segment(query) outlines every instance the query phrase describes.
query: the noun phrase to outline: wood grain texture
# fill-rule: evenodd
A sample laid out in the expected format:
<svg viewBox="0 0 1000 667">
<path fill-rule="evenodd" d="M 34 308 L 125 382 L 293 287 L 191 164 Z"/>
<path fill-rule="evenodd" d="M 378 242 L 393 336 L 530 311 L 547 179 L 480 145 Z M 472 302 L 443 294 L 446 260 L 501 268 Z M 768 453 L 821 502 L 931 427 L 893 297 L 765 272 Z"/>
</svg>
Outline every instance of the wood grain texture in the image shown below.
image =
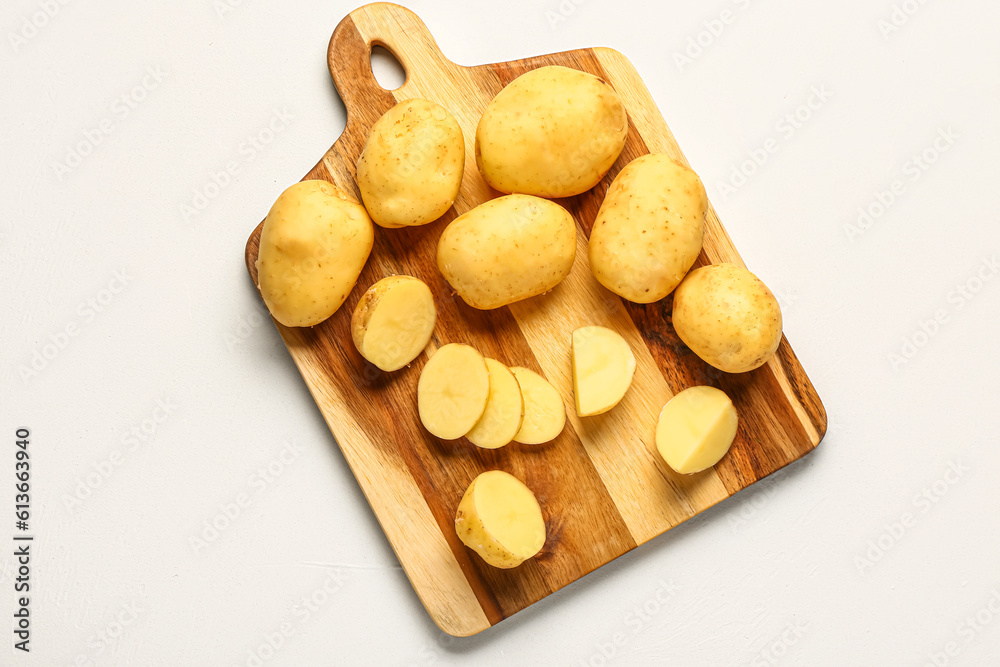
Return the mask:
<svg viewBox="0 0 1000 667">
<path fill-rule="evenodd" d="M 626 163 L 647 152 L 663 152 L 686 164 L 685 158 L 636 71 L 622 54 L 606 48 L 583 49 L 493 65 L 463 67 L 445 58 L 419 17 L 398 5 L 377 2 L 352 12 L 335 29 L 328 52 L 328 66 L 348 112 L 345 132 L 305 177 L 329 180 L 359 198 L 355 166 L 372 124 L 398 101 L 420 96 L 449 108 L 463 129 L 467 155 L 463 185 L 454 206 L 442 219 L 422 227 L 388 230 L 376 227 L 374 250 L 353 292 L 336 315 L 315 328 L 299 329 L 276 325 L 420 599 L 441 629 L 456 636 L 474 635 L 810 452 L 826 433 L 826 412 L 786 339 L 772 361 L 751 373 L 730 376 L 705 365 L 679 341 L 671 326 L 671 298 L 648 306 L 626 303 L 599 285 L 587 267 L 586 240 L 609 183 Z M 603 77 L 620 93 L 631 123 L 625 150 L 605 178 L 592 191 L 560 201 L 579 224 L 578 254 L 570 276 L 552 292 L 494 311 L 475 311 L 455 296 L 434 265 L 437 240 L 444 227 L 458 215 L 499 194 L 485 183 L 475 165 L 473 143 L 478 120 L 490 99 L 518 75 L 542 65 L 564 65 Z M 569 417 L 565 431 L 551 444 L 482 450 L 465 441 L 443 442 L 426 433 L 416 415 L 416 383 L 424 363 L 438 346 L 463 341 L 506 364 L 526 366 L 545 375 L 563 395 Z M 539 556 L 510 571 L 491 568 L 457 540 L 452 522 L 462 494 L 477 474 L 493 468 L 511 472 L 535 491 L 544 513 L 549 536 Z M 360 358 L 351 341 L 349 317 L 366 288 L 391 274 L 409 274 L 424 280 L 434 292 L 439 315 L 433 339 L 425 352 L 408 367 L 388 375 Z M 701 383 L 720 387 L 733 398 L 741 423 L 731 452 L 713 469 L 693 476 L 676 475 L 659 457 L 654 443 L 655 420 L 664 403 L 679 390 Z M 573 406 L 570 342 L 572 329 L 594 323 L 620 331 L 635 351 L 637 366 L 633 385 L 620 406 L 601 416 L 577 418 Z M 713 210 L 709 211 L 700 264 L 742 261 Z M 393 92 L 381 89 L 370 69 L 370 49 L 376 44 L 391 50 L 407 72 L 404 84 Z M 255 284 L 260 224 L 246 245 L 246 265 Z"/>
</svg>

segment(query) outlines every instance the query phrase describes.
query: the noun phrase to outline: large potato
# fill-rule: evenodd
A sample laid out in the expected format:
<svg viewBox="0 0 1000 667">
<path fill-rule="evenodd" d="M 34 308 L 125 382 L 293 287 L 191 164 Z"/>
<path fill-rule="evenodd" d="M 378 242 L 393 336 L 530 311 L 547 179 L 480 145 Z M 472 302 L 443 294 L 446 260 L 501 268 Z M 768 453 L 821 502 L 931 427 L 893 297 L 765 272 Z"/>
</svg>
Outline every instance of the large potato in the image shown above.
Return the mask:
<svg viewBox="0 0 1000 667">
<path fill-rule="evenodd" d="M 702 245 L 704 222 L 708 201 L 702 182 L 693 171 L 662 154 L 649 154 L 632 161 L 614 179 L 598 212 L 589 240 L 589 255 L 591 270 L 600 283 L 623 298 L 636 303 L 651 303 L 664 298 L 677 286 L 698 257 Z"/>
<path fill-rule="evenodd" d="M 762 366 L 774 355 L 782 336 L 782 318 L 779 304 L 773 294 L 759 278 L 746 269 L 734 264 L 725 263 L 702 267 L 691 272 L 675 291 L 673 307 L 673 326 L 680 339 L 704 361 L 721 370 L 732 373 L 746 372 Z"/>
<path fill-rule="evenodd" d="M 427 224 L 439 218 L 453 205 L 461 184 L 465 161 L 465 146 L 461 128 L 453 116 L 441 105 L 422 99 L 412 99 L 401 102 L 388 111 L 373 125 L 357 166 L 357 178 L 363 201 L 373 220 L 382 227 L 394 228 Z"/>
<path fill-rule="evenodd" d="M 364 207 L 347 194 L 327 181 L 307 180 L 288 187 L 273 204 L 263 224 L 257 261 L 258 285 L 265 304 L 273 317 L 284 326 L 312 326 L 320 323 L 337 311 L 353 288 L 367 260 L 373 245 L 373 225 Z"/>
<path fill-rule="evenodd" d="M 478 125 L 475 146 L 477 163 L 484 178 L 493 188 L 506 193 L 521 193 L 553 198 L 572 196 L 586 191 L 598 183 L 623 150 L 628 129 L 628 118 L 622 102 L 612 87 L 601 79 L 585 72 L 558 66 L 548 66 L 533 70 L 513 80 L 488 105 Z"/>
<path fill-rule="evenodd" d="M 478 309 L 493 309 L 552 290 L 570 272 L 576 252 L 576 228 L 574 219 L 564 208 L 550 201 L 527 195 L 510 195 L 488 201 L 458 217 L 447 226 L 439 240 L 437 252 L 438 267 L 451 286 L 467 304 Z"/>
</svg>

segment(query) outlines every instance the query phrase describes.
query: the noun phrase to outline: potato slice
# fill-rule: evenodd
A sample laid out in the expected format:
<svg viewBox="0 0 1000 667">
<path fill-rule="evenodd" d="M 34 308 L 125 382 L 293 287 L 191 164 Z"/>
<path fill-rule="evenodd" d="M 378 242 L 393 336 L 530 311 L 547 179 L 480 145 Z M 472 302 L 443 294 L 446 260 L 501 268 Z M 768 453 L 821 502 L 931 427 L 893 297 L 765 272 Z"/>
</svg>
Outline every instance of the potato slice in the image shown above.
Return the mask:
<svg viewBox="0 0 1000 667">
<path fill-rule="evenodd" d="M 561 397 L 556 389 L 541 376 L 527 368 L 512 366 L 511 370 L 520 386 L 524 402 L 524 415 L 522 424 L 514 438 L 515 442 L 531 445 L 540 444 L 550 441 L 560 434 L 564 427 L 566 419 L 566 411 Z"/>
<path fill-rule="evenodd" d="M 494 449 L 502 447 L 511 442 L 521 427 L 524 411 L 524 403 L 518 381 L 510 370 L 503 364 L 492 358 L 485 358 L 490 378 L 489 395 L 484 413 L 466 437 L 476 446 L 487 449 Z"/>
<path fill-rule="evenodd" d="M 582 417 L 597 415 L 608 411 L 620 402 L 631 384 L 636 364 L 633 352 L 623 337 L 616 332 L 602 326 L 589 326 L 575 329 L 572 339 L 574 386 L 577 414 Z"/>
<path fill-rule="evenodd" d="M 660 414 L 656 431 L 656 442 L 659 453 L 670 466 L 679 473 L 690 474 L 702 471 L 718 463 L 730 448 L 737 432 L 737 414 L 730 398 L 722 390 L 707 386 L 695 386 L 684 390 L 674 396 L 664 407 Z"/>
<path fill-rule="evenodd" d="M 432 435 L 445 440 L 454 440 L 466 435 L 481 417 L 485 409 L 489 393 L 490 379 L 484 358 L 474 349 L 468 345 L 451 343 L 443 346 L 425 364 L 420 376 L 417 389 L 419 418 L 424 426 Z"/>
<path fill-rule="evenodd" d="M 490 565 L 500 568 L 513 568 L 537 554 L 545 543 L 545 524 L 539 505 L 532 491 L 519 480 L 506 472 L 495 470 L 482 473 L 469 486 L 458 507 L 455 522 L 456 533 L 464 544 L 475 551 Z"/>
<path fill-rule="evenodd" d="M 436 319 L 436 311 L 431 291 L 425 283 L 411 276 L 390 276 L 377 282 L 368 289 L 359 301 L 352 316 L 351 326 L 353 341 L 362 356 L 383 371 L 395 371 L 407 365 L 419 355 L 430 340 Z"/>
</svg>

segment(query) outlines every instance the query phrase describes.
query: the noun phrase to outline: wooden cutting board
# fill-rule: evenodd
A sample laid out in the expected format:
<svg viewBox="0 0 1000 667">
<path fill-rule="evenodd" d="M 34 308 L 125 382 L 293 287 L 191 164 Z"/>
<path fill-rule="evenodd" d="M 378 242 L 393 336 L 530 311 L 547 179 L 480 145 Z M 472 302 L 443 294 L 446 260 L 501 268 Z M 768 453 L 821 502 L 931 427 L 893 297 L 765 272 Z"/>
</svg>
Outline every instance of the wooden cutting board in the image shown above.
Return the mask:
<svg viewBox="0 0 1000 667">
<path fill-rule="evenodd" d="M 596 283 L 587 266 L 587 238 L 609 183 L 625 164 L 648 152 L 662 152 L 687 163 L 639 76 L 624 56 L 608 48 L 583 49 L 490 65 L 464 67 L 447 60 L 418 16 L 400 6 L 378 2 L 356 9 L 337 26 L 328 49 L 328 66 L 347 111 L 346 130 L 305 178 L 329 180 L 358 197 L 355 166 L 371 125 L 397 102 L 419 96 L 448 107 L 463 128 L 466 144 L 466 167 L 461 192 L 452 209 L 440 221 L 422 227 L 388 230 L 376 227 L 374 250 L 353 292 L 335 316 L 315 328 L 277 328 L 421 601 L 442 630 L 457 637 L 476 634 L 812 451 L 827 430 L 825 410 L 786 339 L 771 362 L 749 374 L 727 375 L 704 364 L 679 341 L 671 325 L 671 298 L 647 306 L 626 303 Z M 500 193 L 489 189 L 476 168 L 473 145 L 477 123 L 489 100 L 516 76 L 543 65 L 561 65 L 593 73 L 609 82 L 623 99 L 631 120 L 626 148 L 605 178 L 591 191 L 559 202 L 573 214 L 579 226 L 577 259 L 569 277 L 550 293 L 494 311 L 475 311 L 455 296 L 434 265 L 437 239 L 450 220 Z M 565 431 L 552 443 L 540 446 L 510 445 L 499 450 L 481 450 L 464 441 L 439 441 L 421 428 L 416 411 L 416 384 L 424 363 L 438 346 L 462 341 L 507 364 L 525 366 L 540 372 L 561 391 L 569 414 Z M 546 516 L 547 539 L 541 554 L 515 569 L 492 569 L 457 539 L 452 523 L 466 486 L 481 472 L 493 469 L 507 470 L 533 488 Z M 426 281 L 435 295 L 439 321 L 426 352 L 406 368 L 388 375 L 362 360 L 351 342 L 349 322 L 357 300 L 376 281 L 391 274 L 409 274 Z M 656 453 L 654 434 L 658 412 L 673 394 L 691 385 L 717 385 L 732 397 L 741 420 L 731 452 L 713 469 L 690 477 L 673 473 Z M 621 404 L 605 415 L 580 419 L 574 412 L 570 358 L 571 332 L 580 325 L 605 325 L 623 334 L 638 359 L 633 385 Z M 742 261 L 714 211 L 710 209 L 700 264 Z M 379 44 L 392 52 L 406 70 L 405 84 L 391 92 L 380 87 L 370 69 L 370 49 Z M 260 225 L 246 244 L 246 264 L 255 285 Z"/>
</svg>

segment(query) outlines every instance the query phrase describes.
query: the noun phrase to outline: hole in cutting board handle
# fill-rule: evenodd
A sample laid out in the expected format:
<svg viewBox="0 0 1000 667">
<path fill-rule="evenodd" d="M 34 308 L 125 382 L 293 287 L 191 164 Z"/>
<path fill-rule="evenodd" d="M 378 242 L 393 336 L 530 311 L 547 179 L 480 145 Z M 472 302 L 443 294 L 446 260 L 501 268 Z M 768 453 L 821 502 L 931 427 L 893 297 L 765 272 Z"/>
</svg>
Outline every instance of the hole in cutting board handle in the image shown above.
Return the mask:
<svg viewBox="0 0 1000 667">
<path fill-rule="evenodd" d="M 371 69 L 376 80 L 382 88 L 392 91 L 400 87 L 406 82 L 406 72 L 399 60 L 386 48 L 377 44 L 372 47 L 370 57 Z"/>
</svg>

